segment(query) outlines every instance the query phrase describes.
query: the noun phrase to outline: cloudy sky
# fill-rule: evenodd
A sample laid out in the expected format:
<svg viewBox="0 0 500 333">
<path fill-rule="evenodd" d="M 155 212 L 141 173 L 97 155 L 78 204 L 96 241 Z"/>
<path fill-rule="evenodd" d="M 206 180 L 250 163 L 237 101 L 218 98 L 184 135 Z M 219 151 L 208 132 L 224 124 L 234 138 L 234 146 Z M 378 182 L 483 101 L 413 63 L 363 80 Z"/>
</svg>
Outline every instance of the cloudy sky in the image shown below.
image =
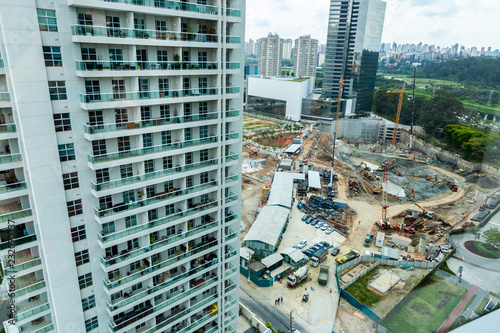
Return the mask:
<svg viewBox="0 0 500 333">
<path fill-rule="evenodd" d="M 500 48 L 500 8 L 498 0 L 386 0 L 387 5 L 382 42 L 415 43 L 420 42 L 442 46 L 448 46 L 458 43 L 467 47 L 476 46 L 492 46 L 493 49 Z M 300 35 L 308 34 L 317 39 L 322 43 L 326 43 L 326 33 L 330 0 L 246 0 L 247 6 L 246 39 L 255 39 L 266 36 L 270 32 L 276 32 L 283 38 L 295 38 Z"/>
</svg>

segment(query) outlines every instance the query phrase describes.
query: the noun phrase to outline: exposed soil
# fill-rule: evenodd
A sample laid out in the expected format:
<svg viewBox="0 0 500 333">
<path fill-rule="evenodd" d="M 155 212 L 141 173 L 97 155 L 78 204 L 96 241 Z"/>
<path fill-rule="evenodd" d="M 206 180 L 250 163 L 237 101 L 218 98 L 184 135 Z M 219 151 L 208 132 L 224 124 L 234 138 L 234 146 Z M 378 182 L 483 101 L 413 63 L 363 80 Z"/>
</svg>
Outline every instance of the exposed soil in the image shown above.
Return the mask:
<svg viewBox="0 0 500 333">
<path fill-rule="evenodd" d="M 477 249 L 473 243 L 473 241 L 468 241 L 464 242 L 464 247 L 469 251 L 479 256 L 491 259 L 492 257 L 489 255 L 481 252 Z"/>
<path fill-rule="evenodd" d="M 254 137 L 253 140 L 258 143 L 265 146 L 274 147 L 284 148 L 292 143 L 294 138 L 297 137 L 297 133 L 284 133 L 276 135 L 265 137 L 264 138 L 260 137 Z"/>
</svg>

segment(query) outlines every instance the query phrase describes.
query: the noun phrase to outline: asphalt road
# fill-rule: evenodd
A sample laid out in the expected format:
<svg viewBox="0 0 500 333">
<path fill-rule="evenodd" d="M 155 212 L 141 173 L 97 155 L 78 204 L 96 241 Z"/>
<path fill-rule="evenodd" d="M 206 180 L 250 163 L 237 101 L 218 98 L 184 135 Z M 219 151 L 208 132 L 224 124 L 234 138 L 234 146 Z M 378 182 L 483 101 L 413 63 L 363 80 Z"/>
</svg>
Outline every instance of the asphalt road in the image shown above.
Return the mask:
<svg viewBox="0 0 500 333">
<path fill-rule="evenodd" d="M 259 295 L 250 287 L 240 282 L 240 294 L 239 296 L 240 302 L 248 308 L 264 321 L 270 322 L 274 330 L 281 330 L 288 333 L 290 326 L 290 320 L 289 316 L 281 311 L 278 306 L 274 307 L 264 302 L 259 302 Z M 293 327 L 301 333 L 309 333 L 303 326 L 296 322 L 293 322 Z"/>
</svg>

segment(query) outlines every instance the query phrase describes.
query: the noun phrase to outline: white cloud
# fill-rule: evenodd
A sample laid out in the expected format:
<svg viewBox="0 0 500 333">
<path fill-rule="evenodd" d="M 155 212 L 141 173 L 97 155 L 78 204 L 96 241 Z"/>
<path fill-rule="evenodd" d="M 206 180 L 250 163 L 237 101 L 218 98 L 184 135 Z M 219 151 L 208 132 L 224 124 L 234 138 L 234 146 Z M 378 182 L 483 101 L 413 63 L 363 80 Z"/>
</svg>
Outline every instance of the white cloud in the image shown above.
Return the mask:
<svg viewBox="0 0 500 333">
<path fill-rule="evenodd" d="M 447 46 L 457 43 L 470 47 L 492 46 L 493 49 L 500 48 L 500 26 L 498 22 L 498 0 L 386 0 L 387 6 L 382 42 L 415 43 L 420 42 L 442 46 Z M 322 43 L 326 43 L 326 35 L 330 0 L 247 0 L 246 39 L 251 38 L 255 39 L 266 36 L 270 32 L 276 32 L 283 38 L 296 38 L 301 35 L 310 34 Z"/>
</svg>

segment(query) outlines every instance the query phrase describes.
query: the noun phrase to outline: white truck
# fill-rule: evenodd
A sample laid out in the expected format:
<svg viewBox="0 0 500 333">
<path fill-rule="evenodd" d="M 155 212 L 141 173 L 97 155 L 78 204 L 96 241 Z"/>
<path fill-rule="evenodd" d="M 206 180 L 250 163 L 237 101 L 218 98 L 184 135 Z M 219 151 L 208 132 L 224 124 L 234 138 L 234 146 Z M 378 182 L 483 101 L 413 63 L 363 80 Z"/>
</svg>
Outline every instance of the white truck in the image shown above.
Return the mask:
<svg viewBox="0 0 500 333">
<path fill-rule="evenodd" d="M 302 267 L 296 271 L 291 275 L 287 275 L 287 282 L 288 286 L 292 287 L 296 287 L 297 286 L 302 282 L 307 279 L 308 275 L 308 267 L 307 265 Z"/>
</svg>

